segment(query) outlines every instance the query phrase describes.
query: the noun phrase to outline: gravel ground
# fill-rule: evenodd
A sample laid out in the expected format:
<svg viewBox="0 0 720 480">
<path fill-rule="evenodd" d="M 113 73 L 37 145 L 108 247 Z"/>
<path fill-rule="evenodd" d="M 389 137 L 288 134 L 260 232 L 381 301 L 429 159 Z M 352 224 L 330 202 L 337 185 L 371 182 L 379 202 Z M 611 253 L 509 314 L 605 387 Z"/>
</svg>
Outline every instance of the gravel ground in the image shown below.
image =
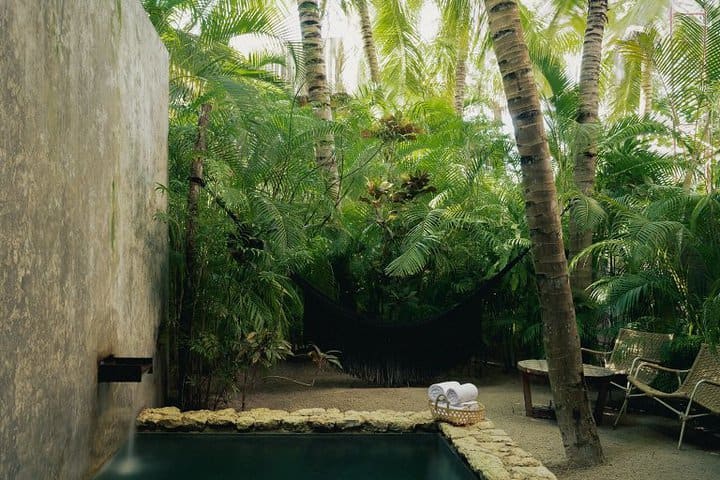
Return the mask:
<svg viewBox="0 0 720 480">
<path fill-rule="evenodd" d="M 689 429 L 681 451 L 675 449 L 680 425 L 675 419 L 644 413 L 632 413 L 626 416 L 616 430 L 611 429 L 614 411 L 607 409 L 604 424 L 598 428 L 606 459 L 605 464 L 591 469 L 581 470 L 569 468 L 566 464 L 559 431 L 554 421 L 524 417 L 522 387 L 517 374 L 505 374 L 493 367 L 485 367 L 480 376 L 455 377 L 460 381 L 471 381 L 479 387 L 480 395 L 479 399 L 486 407 L 488 418 L 505 431 L 523 448 L 540 460 L 562 480 L 594 480 L 621 479 L 644 480 L 676 479 L 691 480 L 720 480 L 720 430 Z M 284 379 L 271 377 L 260 380 L 247 400 L 247 408 L 262 407 L 289 410 L 316 407 L 355 410 L 393 409 L 398 411 L 426 409 L 426 388 L 385 388 L 373 387 L 344 374 L 336 372 L 319 372 L 310 364 L 287 363 L 278 367 L 267 374 L 314 384 L 310 388 Z M 550 398 L 549 387 L 535 383 L 532 387 L 534 403 L 547 403 Z M 239 409 L 239 400 L 229 405 Z M 613 399 L 618 400 L 621 396 L 616 392 Z"/>
</svg>

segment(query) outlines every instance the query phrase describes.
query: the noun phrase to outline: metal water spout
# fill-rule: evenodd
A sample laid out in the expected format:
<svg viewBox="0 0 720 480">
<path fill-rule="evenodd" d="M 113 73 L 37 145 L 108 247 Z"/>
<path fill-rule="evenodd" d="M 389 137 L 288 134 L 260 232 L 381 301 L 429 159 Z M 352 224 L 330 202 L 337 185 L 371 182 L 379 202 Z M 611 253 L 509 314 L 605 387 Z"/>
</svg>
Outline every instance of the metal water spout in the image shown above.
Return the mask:
<svg viewBox="0 0 720 480">
<path fill-rule="evenodd" d="M 118 357 L 111 355 L 100 360 L 98 367 L 98 383 L 119 382 L 141 382 L 143 373 L 152 373 L 153 357 Z"/>
</svg>

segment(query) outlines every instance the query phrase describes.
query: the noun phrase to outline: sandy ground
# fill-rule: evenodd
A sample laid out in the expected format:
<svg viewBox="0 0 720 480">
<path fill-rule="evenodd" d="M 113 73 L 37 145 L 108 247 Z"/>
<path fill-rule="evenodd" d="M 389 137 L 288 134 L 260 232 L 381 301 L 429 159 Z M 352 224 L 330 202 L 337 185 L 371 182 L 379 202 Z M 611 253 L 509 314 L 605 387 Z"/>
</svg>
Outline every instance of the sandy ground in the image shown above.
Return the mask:
<svg viewBox="0 0 720 480">
<path fill-rule="evenodd" d="M 568 468 L 564 462 L 564 455 L 559 431 L 555 421 L 529 418 L 524 415 L 523 396 L 518 374 L 505 374 L 495 367 L 484 367 L 480 375 L 455 378 L 461 381 L 471 381 L 480 387 L 480 400 L 486 407 L 488 418 L 505 431 L 523 448 L 540 460 L 562 480 L 594 480 L 621 479 L 644 480 L 676 479 L 691 480 L 720 480 L 720 422 L 711 422 L 712 429 L 689 429 L 681 451 L 675 449 L 680 425 L 676 419 L 632 411 L 614 431 L 611 426 L 615 411 L 611 408 L 606 409 L 604 424 L 598 428 L 606 459 L 605 464 L 596 468 L 581 470 Z M 401 411 L 426 409 L 426 388 L 383 388 L 373 387 L 349 376 L 335 372 L 318 372 L 312 364 L 283 364 L 267 374 L 282 376 L 305 382 L 315 382 L 311 388 L 278 378 L 265 378 L 259 381 L 255 389 L 247 398 L 247 408 L 263 407 L 290 410 L 315 407 L 357 410 L 392 409 Z M 534 403 L 547 403 L 550 398 L 548 386 L 535 383 L 532 387 Z M 620 395 L 616 392 L 613 399 L 620 400 Z M 230 405 L 239 409 L 239 401 Z M 590 392 L 593 400 L 597 394 Z"/>
</svg>

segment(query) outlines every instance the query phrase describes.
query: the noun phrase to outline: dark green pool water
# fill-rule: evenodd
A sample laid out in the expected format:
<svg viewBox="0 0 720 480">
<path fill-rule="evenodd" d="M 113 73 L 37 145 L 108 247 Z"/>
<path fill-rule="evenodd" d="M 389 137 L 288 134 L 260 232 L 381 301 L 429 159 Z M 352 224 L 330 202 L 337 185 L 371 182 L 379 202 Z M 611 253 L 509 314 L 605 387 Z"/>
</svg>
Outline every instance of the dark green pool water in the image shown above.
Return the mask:
<svg viewBox="0 0 720 480">
<path fill-rule="evenodd" d="M 128 457 L 127 445 L 98 473 L 97 480 L 126 479 L 196 479 L 289 480 L 469 480 L 477 478 L 439 434 L 257 434 L 178 434 L 148 433 L 135 435 L 133 457 Z"/>
</svg>

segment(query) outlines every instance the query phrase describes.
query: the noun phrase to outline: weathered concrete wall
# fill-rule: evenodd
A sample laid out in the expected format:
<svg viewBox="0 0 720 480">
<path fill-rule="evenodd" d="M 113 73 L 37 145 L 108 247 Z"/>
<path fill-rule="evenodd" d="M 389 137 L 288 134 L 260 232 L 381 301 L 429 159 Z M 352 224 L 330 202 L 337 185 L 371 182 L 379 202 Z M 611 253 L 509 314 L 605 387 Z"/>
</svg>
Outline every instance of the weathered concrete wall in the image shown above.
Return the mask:
<svg viewBox="0 0 720 480">
<path fill-rule="evenodd" d="M 97 384 L 97 361 L 106 355 L 153 356 L 159 322 L 165 312 L 166 230 L 153 216 L 165 207 L 165 199 L 154 187 L 167 182 L 167 54 L 138 0 L 0 0 L 0 281 L 0 479 L 76 479 L 86 477 L 121 444 L 139 408 L 156 400 L 156 375 L 147 375 L 141 384 Z"/>
</svg>

